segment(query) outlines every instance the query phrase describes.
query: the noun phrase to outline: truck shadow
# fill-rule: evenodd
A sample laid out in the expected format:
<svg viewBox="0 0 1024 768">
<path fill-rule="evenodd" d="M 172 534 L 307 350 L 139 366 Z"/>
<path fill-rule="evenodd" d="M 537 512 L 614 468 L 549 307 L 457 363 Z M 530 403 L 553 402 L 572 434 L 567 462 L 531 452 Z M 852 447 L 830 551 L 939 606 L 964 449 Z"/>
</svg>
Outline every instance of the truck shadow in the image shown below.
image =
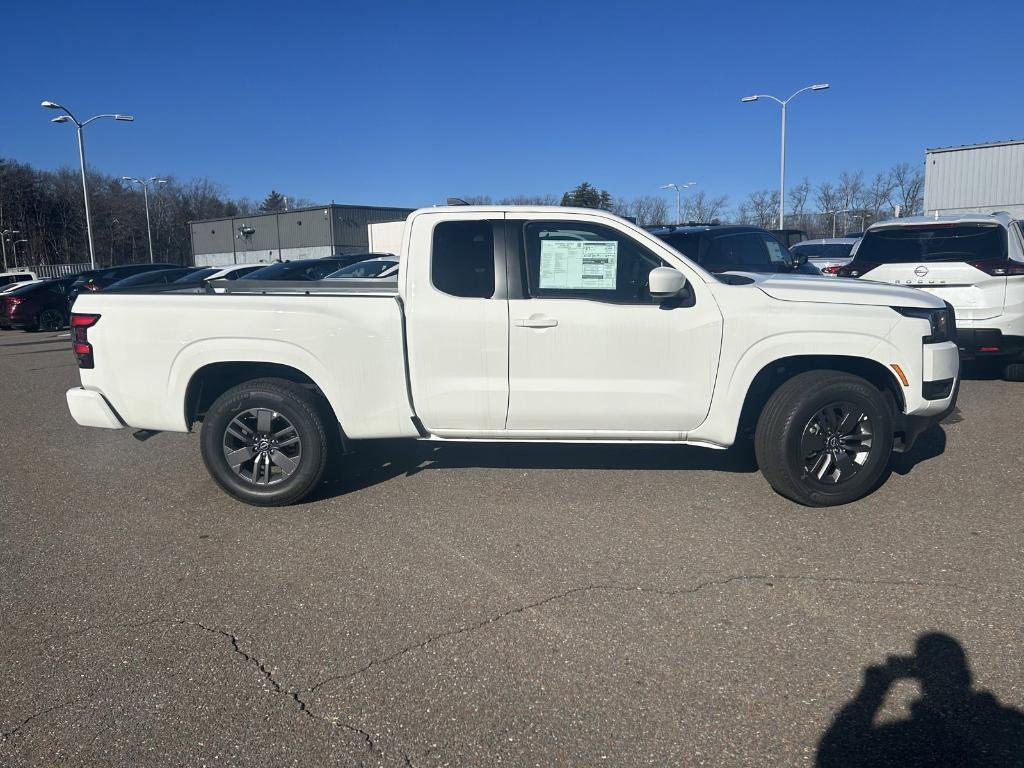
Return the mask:
<svg viewBox="0 0 1024 768">
<path fill-rule="evenodd" d="M 891 656 L 864 669 L 861 687 L 852 699 L 840 709 L 819 742 L 816 763 L 819 768 L 931 766 L 1021 766 L 1024 762 L 1024 713 L 1014 707 L 1002 705 L 990 691 L 975 689 L 966 651 L 956 639 L 944 633 L 926 633 L 917 638 L 913 654 L 909 656 Z M 895 721 L 876 722 L 893 687 L 900 679 L 917 682 L 921 695 L 908 706 L 909 716 Z"/>
<path fill-rule="evenodd" d="M 742 442 L 725 451 L 684 445 L 513 443 L 443 443 L 402 440 L 378 440 L 358 444 L 356 451 L 336 460 L 329 469 L 327 481 L 310 500 L 326 499 L 367 488 L 400 476 L 410 477 L 424 470 L 475 468 L 521 470 L 612 470 L 682 472 L 696 470 L 749 475 L 759 470 L 751 442 Z M 943 454 L 946 446 L 945 430 L 937 426 L 922 434 L 911 452 L 893 455 L 890 470 L 904 476 L 920 464 Z"/>
</svg>

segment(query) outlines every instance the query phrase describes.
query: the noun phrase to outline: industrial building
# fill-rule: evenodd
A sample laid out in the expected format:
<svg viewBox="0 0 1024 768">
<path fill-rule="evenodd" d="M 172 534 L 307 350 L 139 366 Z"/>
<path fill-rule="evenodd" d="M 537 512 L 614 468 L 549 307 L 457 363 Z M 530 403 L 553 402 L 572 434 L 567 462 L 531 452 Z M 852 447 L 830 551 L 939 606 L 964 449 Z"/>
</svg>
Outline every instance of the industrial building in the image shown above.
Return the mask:
<svg viewBox="0 0 1024 768">
<path fill-rule="evenodd" d="M 1024 139 L 1017 140 L 931 149 L 926 149 L 924 208 L 925 214 L 960 212 L 981 212 L 1006 211 L 1017 217 L 1024 217 Z"/>
<path fill-rule="evenodd" d="M 333 204 L 247 216 L 190 222 L 193 257 L 195 266 L 224 266 L 243 263 L 266 263 L 361 252 L 368 249 L 368 224 L 404 220 L 414 209 Z"/>
</svg>

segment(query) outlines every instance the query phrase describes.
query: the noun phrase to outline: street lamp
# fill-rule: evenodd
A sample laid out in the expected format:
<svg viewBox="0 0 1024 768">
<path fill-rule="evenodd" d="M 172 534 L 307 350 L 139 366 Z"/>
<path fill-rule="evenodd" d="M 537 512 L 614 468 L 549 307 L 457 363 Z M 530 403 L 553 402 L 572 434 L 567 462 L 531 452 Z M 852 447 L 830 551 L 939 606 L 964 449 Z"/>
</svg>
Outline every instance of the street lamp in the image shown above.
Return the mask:
<svg viewBox="0 0 1024 768">
<path fill-rule="evenodd" d="M 21 233 L 17 230 L 8 229 L 0 232 L 0 250 L 2 250 L 3 270 L 5 272 L 7 271 L 6 248 L 6 242 L 14 236 Z M 16 252 L 15 254 L 15 261 L 16 259 Z"/>
<path fill-rule="evenodd" d="M 789 102 L 803 92 L 825 90 L 831 86 L 827 83 L 818 83 L 803 88 L 792 94 L 789 98 L 782 100 L 770 95 L 762 94 L 748 96 L 741 98 L 740 102 L 755 102 L 762 98 L 770 99 L 781 105 L 781 142 L 780 165 L 780 189 L 779 212 L 779 230 L 784 229 L 785 189 L 785 164 L 786 134 L 786 109 Z"/>
<path fill-rule="evenodd" d="M 694 180 L 681 185 L 674 183 L 669 183 L 661 186 L 660 189 L 674 189 L 676 193 L 677 208 L 676 225 L 681 224 L 681 191 L 697 184 Z"/>
<path fill-rule="evenodd" d="M 841 213 L 849 213 L 851 209 L 840 209 L 842 210 L 829 211 L 825 211 L 826 216 L 827 215 L 831 214 L 833 218 L 832 234 L 832 238 L 835 239 L 837 235 L 836 230 L 836 225 L 837 215 Z"/>
<path fill-rule="evenodd" d="M 130 115 L 116 114 L 103 114 L 94 116 L 84 121 L 79 121 L 66 107 L 51 101 L 45 100 L 40 103 L 43 108 L 62 110 L 65 114 L 51 119 L 51 122 L 57 123 L 74 122 L 77 128 L 80 164 L 83 192 L 91 268 L 95 270 L 96 266 L 86 175 L 83 130 L 85 126 L 94 121 L 103 118 L 111 118 L 118 121 L 134 121 L 134 117 Z"/>
<path fill-rule="evenodd" d="M 154 177 L 144 180 L 132 177 L 123 176 L 121 180 L 125 181 L 137 183 L 143 188 L 144 195 L 149 251 L 151 263 L 154 263 L 154 258 L 152 242 L 148 196 L 148 188 L 149 184 L 167 184 L 166 180 Z"/>
</svg>

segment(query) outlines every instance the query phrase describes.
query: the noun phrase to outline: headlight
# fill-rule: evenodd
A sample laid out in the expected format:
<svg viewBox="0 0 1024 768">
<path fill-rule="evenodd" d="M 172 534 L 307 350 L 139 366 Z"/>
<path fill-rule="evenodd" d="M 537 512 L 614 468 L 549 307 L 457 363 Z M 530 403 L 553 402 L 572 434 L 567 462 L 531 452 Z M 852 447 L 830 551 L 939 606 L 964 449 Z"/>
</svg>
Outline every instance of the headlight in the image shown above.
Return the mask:
<svg viewBox="0 0 1024 768">
<path fill-rule="evenodd" d="M 955 321 L 953 311 L 948 305 L 943 309 L 931 309 L 907 307 L 891 307 L 902 316 L 928 320 L 930 325 L 930 334 L 923 338 L 923 343 L 939 343 L 954 340 L 955 334 Z"/>
</svg>

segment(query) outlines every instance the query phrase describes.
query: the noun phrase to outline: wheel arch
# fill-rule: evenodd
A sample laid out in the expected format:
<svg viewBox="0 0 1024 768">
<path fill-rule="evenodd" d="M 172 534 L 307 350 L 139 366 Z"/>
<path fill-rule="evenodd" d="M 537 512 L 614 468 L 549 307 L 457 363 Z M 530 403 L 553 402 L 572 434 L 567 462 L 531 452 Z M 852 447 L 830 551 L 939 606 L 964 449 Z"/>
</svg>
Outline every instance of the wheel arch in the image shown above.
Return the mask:
<svg viewBox="0 0 1024 768">
<path fill-rule="evenodd" d="M 836 355 L 808 354 L 783 357 L 764 365 L 755 375 L 746 392 L 737 427 L 739 433 L 744 434 L 755 426 L 758 418 L 771 395 L 788 380 L 801 373 L 816 370 L 836 370 L 863 378 L 875 386 L 885 395 L 895 421 L 905 412 L 906 402 L 900 384 L 893 371 L 878 361 L 866 357 Z"/>
<path fill-rule="evenodd" d="M 337 420 L 338 416 L 330 399 L 316 381 L 305 372 L 293 366 L 280 363 L 248 360 L 212 362 L 202 366 L 193 372 L 185 388 L 184 405 L 184 421 L 189 430 L 200 419 L 219 396 L 233 387 L 248 381 L 264 378 L 278 378 L 307 387 L 318 395 Z"/>
</svg>

